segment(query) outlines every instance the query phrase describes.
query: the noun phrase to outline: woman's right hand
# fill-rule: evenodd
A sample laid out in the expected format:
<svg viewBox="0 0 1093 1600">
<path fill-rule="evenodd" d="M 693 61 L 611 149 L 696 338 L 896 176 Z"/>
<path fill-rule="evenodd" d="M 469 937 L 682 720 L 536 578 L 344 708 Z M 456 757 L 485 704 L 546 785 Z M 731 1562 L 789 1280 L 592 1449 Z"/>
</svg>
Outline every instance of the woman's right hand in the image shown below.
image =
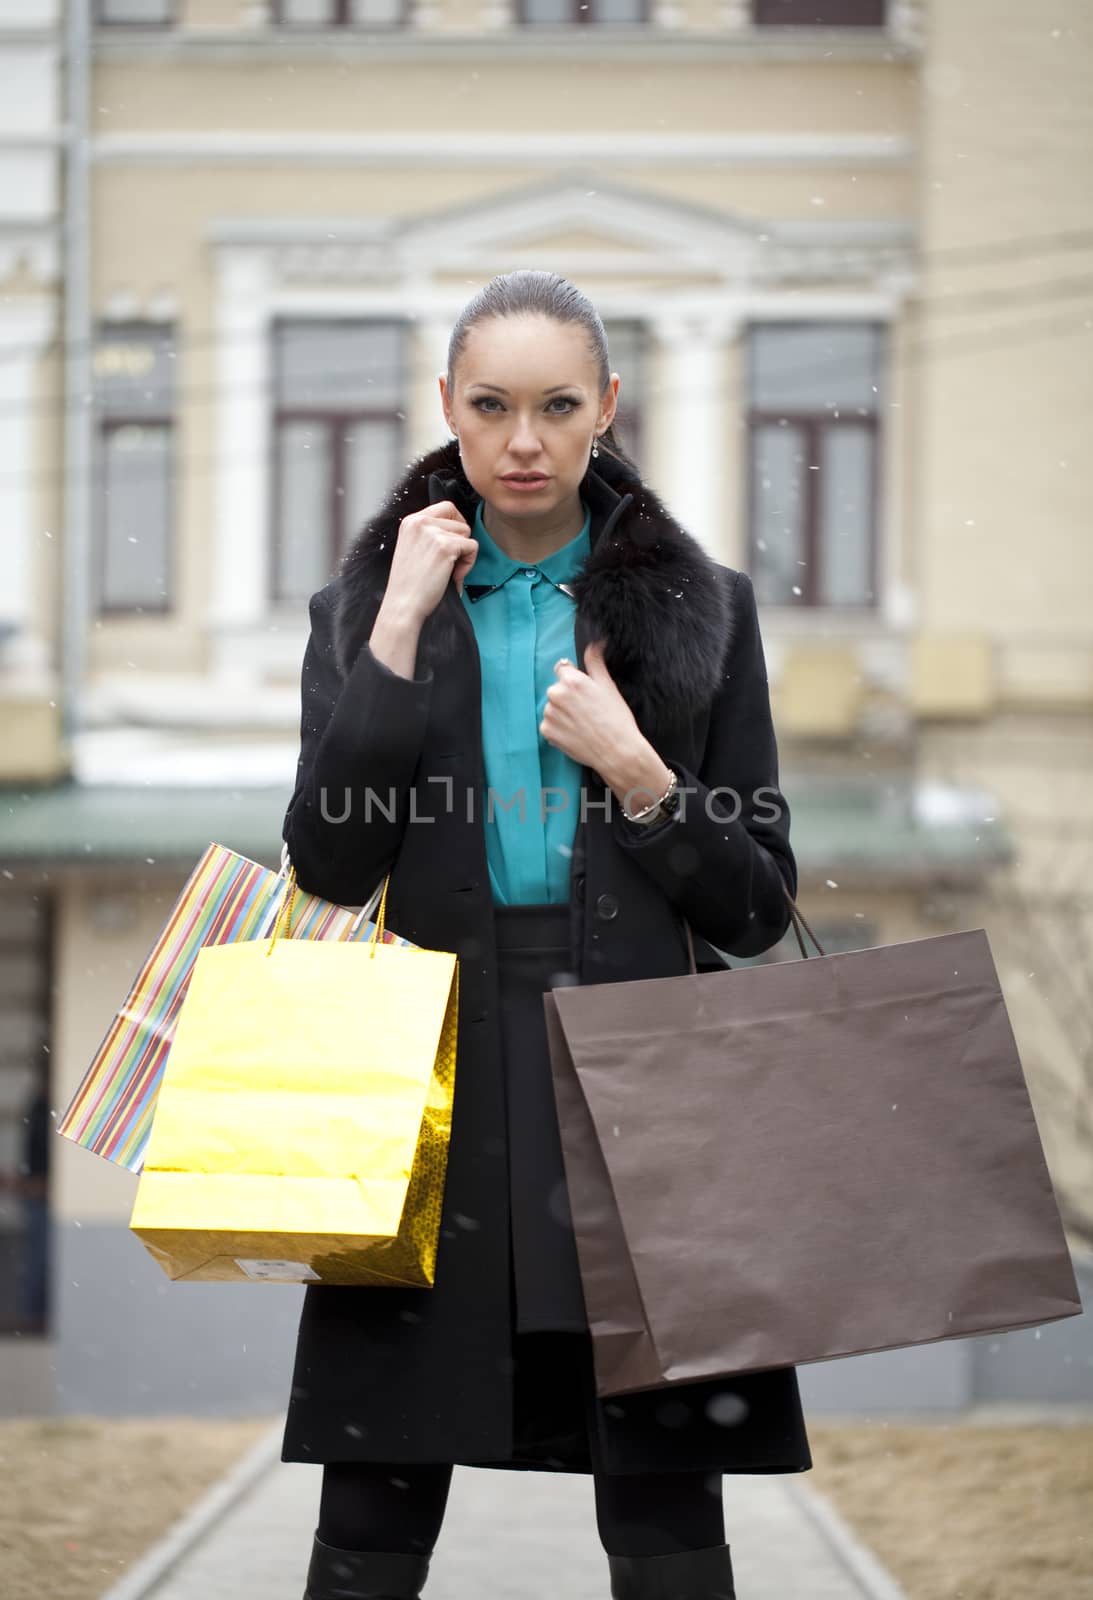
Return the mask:
<svg viewBox="0 0 1093 1600">
<path fill-rule="evenodd" d="M 420 624 L 439 605 L 450 579 L 454 579 L 461 597 L 463 578 L 475 562 L 479 547 L 458 507 L 450 500 L 441 500 L 407 515 L 400 523 L 383 603 L 386 608 L 394 607 L 404 616 Z"/>
</svg>

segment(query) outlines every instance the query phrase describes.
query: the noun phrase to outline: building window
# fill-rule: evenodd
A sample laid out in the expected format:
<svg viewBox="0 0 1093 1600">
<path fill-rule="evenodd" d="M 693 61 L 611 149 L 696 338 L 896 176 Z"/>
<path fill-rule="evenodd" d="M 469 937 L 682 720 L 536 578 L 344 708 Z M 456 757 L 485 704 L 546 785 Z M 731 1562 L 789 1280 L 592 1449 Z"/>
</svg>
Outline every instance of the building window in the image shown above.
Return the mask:
<svg viewBox="0 0 1093 1600">
<path fill-rule="evenodd" d="M 641 25 L 650 21 L 648 0 L 516 0 L 515 22 L 519 25 Z"/>
<path fill-rule="evenodd" d="M 50 904 L 46 896 L 7 889 L 0 902 L 0 970 L 4 974 L 0 998 L 0 1332 L 15 1334 L 46 1334 L 49 1322 L 50 1221 L 49 1216 L 49 1170 L 53 1129 L 50 1108 Z"/>
<path fill-rule="evenodd" d="M 274 25 L 318 28 L 340 26 L 349 27 L 396 26 L 409 22 L 409 0 L 276 0 L 272 7 L 271 18 Z"/>
<path fill-rule="evenodd" d="M 610 370 L 619 376 L 619 396 L 614 422 L 614 431 L 622 447 L 638 466 L 642 468 L 643 433 L 641 403 L 646 390 L 646 349 L 647 333 L 645 324 L 639 321 L 605 320 Z"/>
<path fill-rule="evenodd" d="M 753 0 L 752 19 L 755 25 L 839 26 L 844 27 L 883 27 L 886 21 L 887 0 Z"/>
<path fill-rule="evenodd" d="M 95 606 L 100 612 L 162 610 L 169 609 L 175 485 L 175 331 L 167 324 L 133 323 L 100 326 L 94 358 L 94 386 L 97 426 L 95 479 Z"/>
<path fill-rule="evenodd" d="M 273 329 L 275 390 L 272 601 L 299 604 L 329 580 L 349 543 L 382 502 L 404 459 L 406 325 L 396 321 L 303 320 L 278 322 Z"/>
<path fill-rule="evenodd" d="M 748 337 L 749 428 L 748 488 L 749 568 L 760 605 L 873 607 L 877 587 L 878 421 L 881 406 L 883 327 L 873 323 L 753 324 Z"/>
<path fill-rule="evenodd" d="M 176 0 L 98 0 L 96 18 L 99 24 L 152 27 L 172 26 L 176 22 L 175 11 Z"/>
</svg>

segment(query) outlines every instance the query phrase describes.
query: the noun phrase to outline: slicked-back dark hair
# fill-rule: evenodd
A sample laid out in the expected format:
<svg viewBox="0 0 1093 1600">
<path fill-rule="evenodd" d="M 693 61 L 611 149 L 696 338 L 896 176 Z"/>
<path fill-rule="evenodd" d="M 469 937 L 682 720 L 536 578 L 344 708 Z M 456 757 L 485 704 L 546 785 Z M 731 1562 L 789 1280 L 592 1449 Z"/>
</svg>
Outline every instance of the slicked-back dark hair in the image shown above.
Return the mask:
<svg viewBox="0 0 1093 1600">
<path fill-rule="evenodd" d="M 516 315 L 543 315 L 563 324 L 575 324 L 584 328 L 590 352 L 596 360 L 601 397 L 608 387 L 611 374 L 607 337 L 603 322 L 591 301 L 566 278 L 549 270 L 521 269 L 495 276 L 474 295 L 460 313 L 449 337 L 446 380 L 449 394 L 454 394 L 454 369 L 464 350 L 468 333 L 473 326 L 487 319 Z M 596 440 L 598 447 L 613 456 L 637 478 L 640 470 L 615 437 L 613 422 Z"/>
</svg>

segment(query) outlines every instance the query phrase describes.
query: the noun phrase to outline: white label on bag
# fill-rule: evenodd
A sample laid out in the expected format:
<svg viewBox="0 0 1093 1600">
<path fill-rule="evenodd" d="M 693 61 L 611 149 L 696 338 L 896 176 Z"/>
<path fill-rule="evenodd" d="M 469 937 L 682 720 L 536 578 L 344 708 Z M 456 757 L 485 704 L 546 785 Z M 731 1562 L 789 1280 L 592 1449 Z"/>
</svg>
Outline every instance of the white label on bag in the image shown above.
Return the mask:
<svg viewBox="0 0 1093 1600">
<path fill-rule="evenodd" d="M 305 1263 L 284 1260 L 244 1259 L 235 1258 L 236 1263 L 251 1279 L 259 1279 L 289 1281 L 319 1281 L 319 1275 Z"/>
</svg>

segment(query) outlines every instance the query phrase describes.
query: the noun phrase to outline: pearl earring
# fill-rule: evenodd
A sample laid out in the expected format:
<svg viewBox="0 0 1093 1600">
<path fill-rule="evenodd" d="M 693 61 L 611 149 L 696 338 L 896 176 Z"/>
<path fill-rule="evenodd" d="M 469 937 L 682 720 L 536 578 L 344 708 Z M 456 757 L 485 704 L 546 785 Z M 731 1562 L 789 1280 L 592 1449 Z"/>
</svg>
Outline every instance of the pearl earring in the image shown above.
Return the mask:
<svg viewBox="0 0 1093 1600">
<path fill-rule="evenodd" d="M 593 458 L 598 458 L 599 453 L 598 446 L 594 437 L 591 454 Z"/>
</svg>

